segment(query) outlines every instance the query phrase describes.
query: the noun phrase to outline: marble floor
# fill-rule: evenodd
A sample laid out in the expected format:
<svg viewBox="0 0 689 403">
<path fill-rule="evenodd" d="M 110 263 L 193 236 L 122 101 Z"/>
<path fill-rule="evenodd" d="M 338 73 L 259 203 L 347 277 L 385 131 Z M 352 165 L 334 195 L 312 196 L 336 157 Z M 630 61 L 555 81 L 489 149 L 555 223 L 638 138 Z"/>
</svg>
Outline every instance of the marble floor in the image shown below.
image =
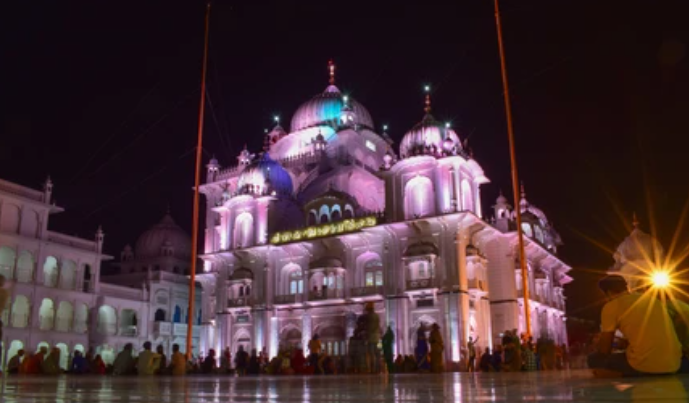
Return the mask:
<svg viewBox="0 0 689 403">
<path fill-rule="evenodd" d="M 587 371 L 564 372 L 485 374 L 450 373 L 441 375 L 425 374 L 419 375 L 405 374 L 390 376 L 358 376 L 264 377 L 250 378 L 189 376 L 184 378 L 160 377 L 153 378 L 79 377 L 62 376 L 53 378 L 9 377 L 2 378 L 0 402 L 133 402 L 311 402 L 453 402 L 664 402 L 689 402 L 689 376 L 679 376 L 617 380 L 593 379 Z"/>
</svg>

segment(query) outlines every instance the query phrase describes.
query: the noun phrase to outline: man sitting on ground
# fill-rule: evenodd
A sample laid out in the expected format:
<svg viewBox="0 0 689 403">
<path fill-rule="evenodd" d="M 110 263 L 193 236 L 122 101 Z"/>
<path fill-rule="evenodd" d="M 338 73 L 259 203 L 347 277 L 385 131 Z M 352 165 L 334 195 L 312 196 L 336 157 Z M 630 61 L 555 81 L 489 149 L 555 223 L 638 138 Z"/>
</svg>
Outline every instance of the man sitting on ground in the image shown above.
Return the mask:
<svg viewBox="0 0 689 403">
<path fill-rule="evenodd" d="M 675 373 L 680 368 L 681 346 L 664 303 L 649 292 L 642 294 L 628 293 L 626 280 L 620 276 L 613 275 L 603 278 L 598 285 L 608 300 L 601 311 L 601 332 L 597 352 L 588 357 L 589 368 L 594 369 L 594 375 L 599 377 L 638 376 L 642 375 Z M 618 329 L 627 339 L 615 343 L 615 333 Z M 627 350 L 622 353 L 612 353 L 613 347 Z"/>
</svg>

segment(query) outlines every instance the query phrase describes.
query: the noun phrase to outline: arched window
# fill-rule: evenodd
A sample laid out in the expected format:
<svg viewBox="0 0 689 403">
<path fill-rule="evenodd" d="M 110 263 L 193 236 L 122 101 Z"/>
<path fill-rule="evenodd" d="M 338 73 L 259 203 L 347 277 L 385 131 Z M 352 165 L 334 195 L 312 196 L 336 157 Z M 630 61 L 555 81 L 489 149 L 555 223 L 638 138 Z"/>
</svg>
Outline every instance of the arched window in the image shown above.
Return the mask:
<svg viewBox="0 0 689 403">
<path fill-rule="evenodd" d="M 14 250 L 8 247 L 0 247 L 0 275 L 2 275 L 8 280 L 13 278 L 13 274 L 15 265 L 15 261 L 16 255 Z"/>
<path fill-rule="evenodd" d="M 522 230 L 524 234 L 525 235 L 530 238 L 534 237 L 533 236 L 533 234 L 531 224 L 527 223 L 522 223 Z"/>
<path fill-rule="evenodd" d="M 383 265 L 381 261 L 377 259 L 368 261 L 364 266 L 365 278 L 365 287 L 379 286 L 383 286 Z"/>
<path fill-rule="evenodd" d="M 47 287 L 57 287 L 58 268 L 57 259 L 51 256 L 48 256 L 45 262 L 43 267 L 44 285 Z"/>
<path fill-rule="evenodd" d="M 86 264 L 88 265 L 84 265 L 84 279 L 82 287 L 82 291 L 86 293 L 90 292 L 91 278 L 91 269 L 90 265 Z"/>
<path fill-rule="evenodd" d="M 544 235 L 543 231 L 539 225 L 535 225 L 537 226 L 534 226 L 535 234 L 536 239 L 541 243 L 544 243 Z"/>
<path fill-rule="evenodd" d="M 76 264 L 72 261 L 66 260 L 62 262 L 60 280 L 60 289 L 70 290 L 74 289 L 75 284 L 76 270 Z"/>
<path fill-rule="evenodd" d="M 173 322 L 176 323 L 182 323 L 182 313 L 181 308 L 177 305 L 175 308 L 173 318 Z"/>
<path fill-rule="evenodd" d="M 303 283 L 302 272 L 299 268 L 290 272 L 289 277 L 289 295 L 303 294 Z"/>
<path fill-rule="evenodd" d="M 33 280 L 34 264 L 34 260 L 32 255 L 27 251 L 23 251 L 20 255 L 17 264 L 17 281 L 21 283 L 29 283 Z"/>
<path fill-rule="evenodd" d="M 411 219 L 424 217 L 434 213 L 434 202 L 435 198 L 432 181 L 427 177 L 423 176 L 417 176 L 406 183 L 405 188 L 404 200 L 405 206 L 405 219 Z"/>
<path fill-rule="evenodd" d="M 104 305 L 99 308 L 98 313 L 97 329 L 100 334 L 107 335 L 115 335 L 117 330 L 116 327 L 117 320 L 116 317 L 116 312 L 114 308 L 108 305 Z"/>
<path fill-rule="evenodd" d="M 52 330 L 55 317 L 55 311 L 54 302 L 48 298 L 44 298 L 40 306 L 39 315 L 40 324 L 39 325 L 40 330 Z"/>
<path fill-rule="evenodd" d="M 157 322 L 165 322 L 166 320 L 166 314 L 164 310 L 162 309 L 157 309 L 154 314 L 154 321 Z"/>
<path fill-rule="evenodd" d="M 353 209 L 351 205 L 347 204 L 348 205 L 345 205 L 344 213 L 344 217 L 345 219 L 349 219 L 354 217 L 354 213 Z"/>
<path fill-rule="evenodd" d="M 251 246 L 253 242 L 253 218 L 251 214 L 244 212 L 237 217 L 235 221 L 234 232 L 234 242 L 235 248 L 243 248 Z"/>
<path fill-rule="evenodd" d="M 341 209 L 339 205 L 334 205 L 331 210 L 331 221 L 335 222 L 341 220 L 342 218 L 342 214 Z"/>
<path fill-rule="evenodd" d="M 74 316 L 74 312 L 73 307 L 71 303 L 67 301 L 61 301 L 58 306 L 56 323 L 55 330 L 62 332 L 69 332 L 71 328 L 73 322 Z"/>
<path fill-rule="evenodd" d="M 467 179 L 463 179 L 461 183 L 462 210 L 467 211 L 474 211 L 474 203 L 473 192 L 470 184 Z"/>
<path fill-rule="evenodd" d="M 84 303 L 77 303 L 75 311 L 74 332 L 82 334 L 86 333 L 88 329 L 89 315 L 89 311 L 88 306 Z"/>
<path fill-rule="evenodd" d="M 315 210 L 311 210 L 310 212 L 309 210 L 308 216 L 307 225 L 310 226 L 316 225 L 318 221 L 317 214 Z"/>
<path fill-rule="evenodd" d="M 27 297 L 22 295 L 16 296 L 13 305 L 12 303 L 11 317 L 10 321 L 11 321 L 13 327 L 20 328 L 24 328 L 28 326 L 28 321 L 31 308 L 29 301 Z"/>
</svg>

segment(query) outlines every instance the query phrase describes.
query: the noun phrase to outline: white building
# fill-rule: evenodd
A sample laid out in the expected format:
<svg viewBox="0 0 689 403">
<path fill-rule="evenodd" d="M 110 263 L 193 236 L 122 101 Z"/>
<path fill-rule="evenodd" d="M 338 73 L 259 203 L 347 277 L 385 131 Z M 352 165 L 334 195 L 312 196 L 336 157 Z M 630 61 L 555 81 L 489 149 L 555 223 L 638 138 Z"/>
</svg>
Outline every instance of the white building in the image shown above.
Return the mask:
<svg viewBox="0 0 689 403">
<path fill-rule="evenodd" d="M 141 246 L 142 258 L 137 260 L 130 253 L 122 264 L 122 269 L 128 271 L 136 262 L 139 272 L 127 272 L 126 278 L 137 280 L 133 282 L 122 281 L 124 276 L 113 276 L 112 281 L 123 285 L 106 284 L 100 277 L 101 262 L 112 258 L 102 253 L 104 233 L 99 229 L 92 241 L 50 231 L 48 227 L 50 215 L 64 211 L 51 202 L 53 185 L 49 178 L 41 192 L 0 179 L 0 273 L 14 284 L 10 301 L 2 315 L 4 326 L 2 345 L 2 366 L 20 349 L 36 351 L 43 345 L 59 347 L 62 351 L 61 364 L 65 369 L 74 350 L 86 351 L 91 346 L 109 364 L 126 343 L 133 343 L 137 349 L 147 340 L 170 347 L 171 342 L 180 342 L 184 345 L 187 332 L 186 317 L 188 282 L 184 274 L 174 274 L 176 265 L 166 266 L 178 257 L 174 248 L 179 247 L 186 259 L 178 265 L 185 269 L 189 264 L 190 242 L 181 229 L 165 227 L 172 221 L 167 215 L 161 223 L 142 235 L 137 246 Z M 194 332 L 197 347 L 201 328 L 195 325 Z M 160 257 L 153 255 L 157 244 L 160 248 Z M 175 237 L 166 237 L 171 232 Z M 168 239 L 176 244 L 169 245 Z"/>
<path fill-rule="evenodd" d="M 465 148 L 458 133 L 432 116 L 428 96 L 422 120 L 405 134 L 397 154 L 387 133 L 375 133 L 373 120 L 364 106 L 341 93 L 332 80 L 324 92 L 301 105 L 293 115 L 289 132 L 278 125 L 266 135 L 264 152 L 255 154 L 242 150 L 237 164 L 223 169 L 214 158 L 207 166 L 207 179 L 201 190 L 207 201 L 203 279 L 209 290 L 204 299 L 204 312 L 208 312 L 208 346 L 264 348 L 273 356 L 281 344 L 304 345 L 317 332 L 331 354 L 340 355 L 346 351 L 346 342 L 366 301 L 374 301 L 383 326 L 390 324 L 396 333 L 396 350 L 401 353 L 412 353 L 419 324 L 438 323 L 444 333 L 447 360 L 459 361 L 461 348 L 469 336 L 480 336 L 482 343 L 493 343 L 505 329 L 524 328 L 521 283 L 513 212 L 504 197 L 499 197 L 488 220 L 483 216 L 480 186 L 489 182 L 480 165 Z M 534 334 L 566 342 L 563 285 L 570 281 L 568 266 L 555 256 L 560 240 L 543 213 L 522 197 L 520 207 L 524 217 L 531 297 L 530 303 Z"/>
</svg>

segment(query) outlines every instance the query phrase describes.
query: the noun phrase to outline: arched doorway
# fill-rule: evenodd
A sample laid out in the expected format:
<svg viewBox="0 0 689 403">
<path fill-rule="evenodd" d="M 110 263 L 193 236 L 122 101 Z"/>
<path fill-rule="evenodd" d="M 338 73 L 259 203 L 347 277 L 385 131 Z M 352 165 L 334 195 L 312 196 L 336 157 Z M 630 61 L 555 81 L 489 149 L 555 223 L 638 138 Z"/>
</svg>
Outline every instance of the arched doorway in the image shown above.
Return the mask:
<svg viewBox="0 0 689 403">
<path fill-rule="evenodd" d="M 70 260 L 66 260 L 62 262 L 59 279 L 60 283 L 59 288 L 67 290 L 71 290 L 75 288 L 76 270 L 76 264 Z"/>
<path fill-rule="evenodd" d="M 33 280 L 34 266 L 34 259 L 31 253 L 27 251 L 22 251 L 17 262 L 17 271 L 16 275 L 18 283 L 29 283 Z"/>
<path fill-rule="evenodd" d="M 424 176 L 418 176 L 406 182 L 404 196 L 405 214 L 405 219 L 411 219 L 424 217 L 433 213 L 434 211 L 434 201 L 435 199 L 433 185 L 430 179 Z"/>
<path fill-rule="evenodd" d="M 69 351 L 69 350 L 66 344 L 62 343 L 59 343 L 54 346 L 60 350 L 60 354 L 59 365 L 64 371 L 68 368 L 68 364 L 70 360 Z"/>
<path fill-rule="evenodd" d="M 44 264 L 43 268 L 44 286 L 49 287 L 57 287 L 58 269 L 58 264 L 56 258 L 52 257 L 53 256 L 48 256 Z"/>
<path fill-rule="evenodd" d="M 98 316 L 97 329 L 100 334 L 107 335 L 116 335 L 116 322 L 117 320 L 116 313 L 113 307 L 106 305 L 104 305 L 99 308 L 98 312 Z"/>
<path fill-rule="evenodd" d="M 88 328 L 88 316 L 89 314 L 87 305 L 84 303 L 77 303 L 74 315 L 75 315 L 74 324 L 74 332 L 82 334 L 87 332 Z"/>
<path fill-rule="evenodd" d="M 6 279 L 10 280 L 13 278 L 13 274 L 15 265 L 16 254 L 14 250 L 8 247 L 4 246 L 0 248 L 0 275 L 3 275 Z"/>
</svg>

